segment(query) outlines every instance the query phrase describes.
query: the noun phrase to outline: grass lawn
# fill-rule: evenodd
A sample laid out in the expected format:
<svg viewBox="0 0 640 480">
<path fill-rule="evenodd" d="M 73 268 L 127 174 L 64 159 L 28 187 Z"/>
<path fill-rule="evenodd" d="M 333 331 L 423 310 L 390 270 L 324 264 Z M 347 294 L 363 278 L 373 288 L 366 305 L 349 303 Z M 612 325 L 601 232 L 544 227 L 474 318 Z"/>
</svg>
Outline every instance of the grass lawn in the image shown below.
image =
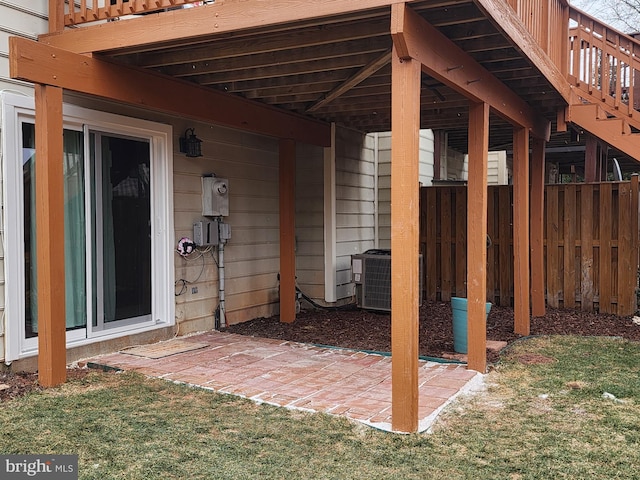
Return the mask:
<svg viewBox="0 0 640 480">
<path fill-rule="evenodd" d="M 96 372 L 57 388 L 0 404 L 0 454 L 78 453 L 81 479 L 431 479 L 631 479 L 640 477 L 640 344 L 607 338 L 552 337 L 527 340 L 513 346 L 497 368 L 487 376 L 488 391 L 452 404 L 430 434 L 410 435 L 388 434 L 335 417 L 291 411 L 135 375 Z"/>
</svg>

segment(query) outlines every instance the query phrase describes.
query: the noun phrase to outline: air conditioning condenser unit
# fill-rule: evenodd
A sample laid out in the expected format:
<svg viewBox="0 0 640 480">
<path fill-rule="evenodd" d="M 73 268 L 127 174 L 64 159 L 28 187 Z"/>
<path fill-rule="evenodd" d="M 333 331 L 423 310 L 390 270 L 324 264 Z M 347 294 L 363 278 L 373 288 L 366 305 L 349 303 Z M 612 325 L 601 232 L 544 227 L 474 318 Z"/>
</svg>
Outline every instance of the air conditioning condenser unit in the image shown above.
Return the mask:
<svg viewBox="0 0 640 480">
<path fill-rule="evenodd" d="M 364 309 L 386 311 L 391 311 L 391 251 L 387 249 L 373 249 L 366 251 L 362 254 L 352 255 L 351 259 L 352 273 L 352 280 L 355 284 L 357 306 Z M 422 261 L 422 255 L 419 255 L 419 303 L 422 304 L 422 278 L 423 274 Z"/>
</svg>

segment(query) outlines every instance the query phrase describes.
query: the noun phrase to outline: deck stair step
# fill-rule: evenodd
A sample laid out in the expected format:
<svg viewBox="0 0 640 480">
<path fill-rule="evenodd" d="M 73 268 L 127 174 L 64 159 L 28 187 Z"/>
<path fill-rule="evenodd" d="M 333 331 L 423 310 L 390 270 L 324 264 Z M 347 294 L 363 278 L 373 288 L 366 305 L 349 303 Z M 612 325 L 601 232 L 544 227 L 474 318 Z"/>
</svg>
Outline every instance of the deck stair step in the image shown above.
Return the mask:
<svg viewBox="0 0 640 480">
<path fill-rule="evenodd" d="M 622 114 L 617 115 L 608 110 L 603 109 L 600 105 L 591 103 L 581 103 L 568 106 L 568 118 L 570 122 L 574 123 L 590 133 L 604 141 L 615 148 L 625 153 L 640 162 L 640 133 L 635 133 L 632 128 L 628 119 Z"/>
</svg>

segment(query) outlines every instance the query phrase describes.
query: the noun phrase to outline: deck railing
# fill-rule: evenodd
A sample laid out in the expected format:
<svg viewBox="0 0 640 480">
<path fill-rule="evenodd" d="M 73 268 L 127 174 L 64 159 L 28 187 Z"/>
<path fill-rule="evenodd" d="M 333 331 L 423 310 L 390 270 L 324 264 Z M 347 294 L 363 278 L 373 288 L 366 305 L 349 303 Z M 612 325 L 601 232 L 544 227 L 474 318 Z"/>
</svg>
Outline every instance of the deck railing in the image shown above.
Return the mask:
<svg viewBox="0 0 640 480">
<path fill-rule="evenodd" d="M 618 31 L 577 9 L 571 7 L 570 12 L 571 27 L 569 33 L 570 44 L 569 65 L 569 81 L 579 89 L 579 95 L 588 101 L 601 103 L 604 107 L 612 108 L 631 118 L 640 119 L 640 82 L 635 82 L 636 78 L 640 79 L 640 42 L 632 37 Z"/>
<path fill-rule="evenodd" d="M 569 5 L 567 0 L 506 0 L 535 40 L 561 72 L 566 74 L 568 25 L 569 19 Z"/>
<path fill-rule="evenodd" d="M 76 0 L 66 4 L 66 10 L 64 16 L 64 26 L 70 26 L 85 23 L 103 20 L 109 20 L 129 15 L 149 13 L 161 10 L 200 5 L 206 2 L 193 0 Z"/>
</svg>

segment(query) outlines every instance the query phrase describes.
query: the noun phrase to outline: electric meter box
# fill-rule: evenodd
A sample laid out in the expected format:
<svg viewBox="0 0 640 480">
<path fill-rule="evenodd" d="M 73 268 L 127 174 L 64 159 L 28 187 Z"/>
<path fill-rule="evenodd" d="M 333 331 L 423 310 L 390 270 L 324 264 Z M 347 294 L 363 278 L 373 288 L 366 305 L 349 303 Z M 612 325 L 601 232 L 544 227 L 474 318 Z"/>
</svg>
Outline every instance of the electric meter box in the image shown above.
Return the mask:
<svg viewBox="0 0 640 480">
<path fill-rule="evenodd" d="M 229 201 L 228 180 L 213 176 L 202 177 L 202 215 L 207 217 L 229 216 Z"/>
</svg>

